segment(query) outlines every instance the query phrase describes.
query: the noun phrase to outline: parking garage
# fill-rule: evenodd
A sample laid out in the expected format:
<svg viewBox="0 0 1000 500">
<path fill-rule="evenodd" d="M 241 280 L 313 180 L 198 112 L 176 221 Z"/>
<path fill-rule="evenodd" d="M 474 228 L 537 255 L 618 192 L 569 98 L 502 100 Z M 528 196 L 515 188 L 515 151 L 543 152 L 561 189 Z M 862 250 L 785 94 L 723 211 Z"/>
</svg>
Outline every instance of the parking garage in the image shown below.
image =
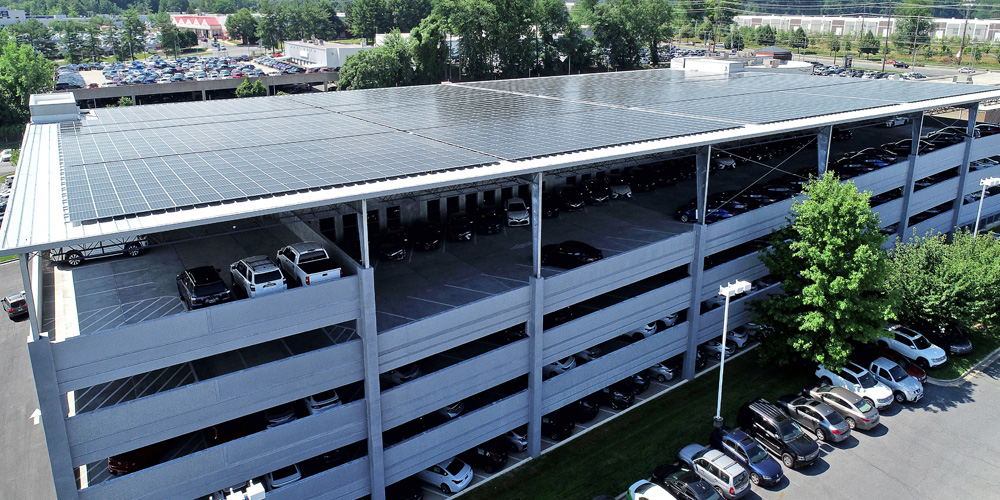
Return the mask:
<svg viewBox="0 0 1000 500">
<path fill-rule="evenodd" d="M 195 138 L 206 124 L 183 122 L 183 105 L 96 112 L 74 126 L 33 124 L 26 135 L 25 176 L 17 176 L 10 214 L 20 225 L 4 224 L 3 246 L 24 254 L 22 271 L 34 301 L 32 358 L 59 495 L 74 498 L 159 497 L 197 498 L 295 463 L 302 478 L 267 495 L 281 498 L 380 496 L 380 490 L 448 457 L 527 424 L 528 448 L 516 458 L 536 456 L 552 444 L 540 418 L 658 363 L 680 357 L 678 380 L 695 375 L 697 346 L 717 336 L 723 318 L 709 301 L 725 280 L 766 278 L 753 242 L 783 222 L 792 201 L 784 197 L 709 224 L 676 221 L 675 210 L 693 198 L 703 215 L 709 196 L 818 172 L 845 153 L 910 138 L 956 123 L 924 111 L 971 105 L 1000 93 L 977 87 L 891 82 L 849 82 L 873 87 L 848 88 L 822 79 L 773 75 L 718 76 L 659 71 L 262 99 L 260 117 L 288 134 L 263 135 L 267 125 L 249 127 L 230 144 L 166 142 L 164 136 Z M 977 203 L 963 203 L 994 167 L 970 168 L 971 163 L 1000 153 L 996 138 L 982 135 L 911 156 L 852 177 L 860 188 L 887 195 L 874 209 L 897 232 L 949 229 L 973 220 Z M 198 264 L 223 268 L 246 255 L 268 255 L 293 240 L 320 241 L 347 271 L 341 280 L 187 312 L 172 289 L 177 272 Z M 379 258 L 379 234 L 423 220 L 447 222 L 450 216 L 498 207 L 516 194 L 530 203 L 534 225 L 488 231 L 395 260 Z M 129 190 L 114 177 L 172 156 L 192 167 L 207 154 L 232 166 L 245 159 L 270 178 L 251 184 L 205 170 L 171 171 L 189 204 L 123 197 Z M 542 193 L 635 169 L 682 173 L 650 191 L 542 219 Z M 43 262 L 46 248 L 127 234 L 149 236 L 153 243 L 140 257 L 89 261 L 72 270 Z M 543 244 L 581 240 L 603 251 L 603 259 L 572 270 L 540 265 Z M 114 193 L 119 202 L 89 202 L 42 168 L 58 156 L 67 179 L 85 178 Z M 135 472 L 113 478 L 106 473 L 107 458 L 165 443 L 172 445 Z M 333 387 L 344 403 L 327 413 L 310 414 L 302 400 Z M 778 290 L 764 279 L 756 290 L 732 303 L 732 325 L 747 322 L 746 302 Z M 260 425 L 269 409 L 292 403 L 297 418 L 279 426 Z M 776 111 L 768 106 L 803 96 L 830 104 L 828 112 L 800 106 Z M 361 174 L 332 184 L 306 181 L 334 168 Z M 277 170 L 302 182 L 297 190 L 267 190 Z M 648 336 L 634 337 L 647 324 L 676 313 L 676 323 Z M 416 365 L 422 375 L 396 385 L 387 381 L 392 371 Z M 253 419 L 225 441 L 213 442 L 214 429 Z M 876 128 L 885 116 L 908 115 L 915 126 Z M 571 357 L 580 361 L 572 369 L 546 376 L 545 366 Z M 27 192 L 65 211 L 48 212 L 29 205 Z M 851 103 L 843 95 L 906 95 Z M 306 130 L 309 122 L 337 122 L 336 131 Z M 225 195 L 219 178 L 228 179 L 244 196 Z M 442 417 L 439 410 L 463 401 L 462 413 Z M 182 197 L 160 178 L 155 179 L 170 200 Z M 710 169 L 722 157 L 732 158 L 736 168 Z M 252 119 L 255 112 L 232 109 L 229 114 Z M 348 447 L 335 461 L 323 458 Z M 351 133 L 350 120 L 365 120 Z"/>
</svg>

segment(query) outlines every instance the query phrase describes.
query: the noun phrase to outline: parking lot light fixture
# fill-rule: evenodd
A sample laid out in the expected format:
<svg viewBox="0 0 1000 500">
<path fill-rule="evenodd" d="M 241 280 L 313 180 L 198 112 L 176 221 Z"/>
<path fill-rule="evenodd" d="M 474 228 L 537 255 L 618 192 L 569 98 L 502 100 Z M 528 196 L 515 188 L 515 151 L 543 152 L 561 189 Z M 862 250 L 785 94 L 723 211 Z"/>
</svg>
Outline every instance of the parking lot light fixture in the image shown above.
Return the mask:
<svg viewBox="0 0 1000 500">
<path fill-rule="evenodd" d="M 982 190 L 979 203 L 973 234 L 974 239 L 977 238 L 979 225 L 986 189 L 1000 185 L 1000 178 L 996 177 L 989 177 L 980 180 L 980 185 L 982 186 Z"/>
<path fill-rule="evenodd" d="M 723 419 L 721 416 L 721 403 L 723 384 L 724 369 L 727 341 L 729 310 L 730 299 L 734 296 L 749 291 L 751 285 L 748 281 L 738 280 L 734 283 L 729 283 L 725 286 L 720 286 L 719 294 L 725 297 L 724 319 L 720 361 L 719 384 L 717 402 L 717 410 L 713 421 L 714 427 L 721 427 L 723 423 Z"/>
</svg>

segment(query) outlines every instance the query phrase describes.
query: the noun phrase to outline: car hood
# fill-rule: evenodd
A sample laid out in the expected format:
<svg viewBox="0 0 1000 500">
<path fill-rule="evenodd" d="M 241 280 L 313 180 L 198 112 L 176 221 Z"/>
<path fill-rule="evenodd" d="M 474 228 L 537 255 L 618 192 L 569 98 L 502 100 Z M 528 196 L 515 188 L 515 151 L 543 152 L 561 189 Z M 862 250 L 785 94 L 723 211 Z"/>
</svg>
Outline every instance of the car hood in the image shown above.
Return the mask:
<svg viewBox="0 0 1000 500">
<path fill-rule="evenodd" d="M 930 345 L 932 346 L 920 352 L 920 354 L 928 358 L 928 360 L 940 358 L 946 356 L 946 352 L 940 347 L 936 345 Z"/>
<path fill-rule="evenodd" d="M 922 390 L 922 384 L 914 377 L 911 376 L 904 379 L 898 383 L 902 389 L 912 392 L 916 392 Z"/>
<path fill-rule="evenodd" d="M 767 477 L 772 478 L 782 473 L 782 466 L 773 458 L 768 454 L 765 459 L 757 463 L 749 463 L 747 464 L 749 468 L 754 470 L 759 474 Z"/>
<path fill-rule="evenodd" d="M 874 400 L 880 400 L 892 396 L 892 390 L 888 386 L 881 382 L 877 381 L 875 386 L 867 389 L 862 389 L 863 394 Z"/>
<path fill-rule="evenodd" d="M 693 463 L 693 456 L 699 452 L 705 449 L 705 447 L 701 445 L 697 444 L 690 444 L 681 449 L 678 453 L 678 458 L 689 465 Z"/>
<path fill-rule="evenodd" d="M 631 192 L 630 186 L 626 184 L 622 184 L 620 185 L 613 185 L 610 187 L 613 192 L 617 194 L 625 194 Z"/>
<path fill-rule="evenodd" d="M 789 447 L 793 451 L 799 456 L 807 456 L 819 450 L 817 443 L 804 435 L 803 435 L 787 443 Z"/>
<path fill-rule="evenodd" d="M 528 210 L 513 210 L 508 212 L 508 217 L 516 219 L 523 219 L 528 218 L 529 214 Z"/>
</svg>

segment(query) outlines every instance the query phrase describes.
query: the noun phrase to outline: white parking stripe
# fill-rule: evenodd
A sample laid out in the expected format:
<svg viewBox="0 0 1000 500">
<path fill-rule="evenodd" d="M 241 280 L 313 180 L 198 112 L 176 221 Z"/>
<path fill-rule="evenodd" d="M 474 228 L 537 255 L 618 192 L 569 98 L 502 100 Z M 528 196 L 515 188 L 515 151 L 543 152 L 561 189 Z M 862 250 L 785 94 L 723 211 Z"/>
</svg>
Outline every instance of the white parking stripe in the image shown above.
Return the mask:
<svg viewBox="0 0 1000 500">
<path fill-rule="evenodd" d="M 447 284 L 444 286 L 451 288 L 468 291 L 482 294 L 487 295 L 492 295 L 492 293 L 490 292 L 483 291 L 470 288 L 452 285 L 447 285 Z"/>
<path fill-rule="evenodd" d="M 450 304 L 432 300 L 421 298 L 420 297 L 406 296 L 411 299 L 425 302 L 432 303 L 444 306 L 451 308 L 452 307 L 457 307 L 453 304 Z"/>
<path fill-rule="evenodd" d="M 607 409 L 603 408 L 601 408 L 600 411 L 603 412 L 607 413 L 609 415 L 616 415 L 617 413 Z"/>
<path fill-rule="evenodd" d="M 543 437 L 541 440 L 544 443 L 546 443 L 550 445 L 555 445 L 556 443 L 547 439 Z"/>
</svg>

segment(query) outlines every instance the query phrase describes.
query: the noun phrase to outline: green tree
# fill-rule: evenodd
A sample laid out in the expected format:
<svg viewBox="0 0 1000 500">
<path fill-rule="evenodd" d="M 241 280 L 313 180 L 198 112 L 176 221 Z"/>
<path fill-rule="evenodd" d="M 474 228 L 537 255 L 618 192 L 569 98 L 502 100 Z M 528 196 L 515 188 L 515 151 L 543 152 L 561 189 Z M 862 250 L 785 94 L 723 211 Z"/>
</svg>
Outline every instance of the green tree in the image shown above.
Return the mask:
<svg viewBox="0 0 1000 500">
<path fill-rule="evenodd" d="M 127 107 L 135 105 L 130 97 L 122 96 L 117 102 L 117 107 Z"/>
<path fill-rule="evenodd" d="M 968 230 L 957 232 L 949 245 L 946 234 L 915 236 L 908 241 L 897 244 L 890 254 L 890 274 L 886 281 L 887 291 L 899 295 L 899 316 L 910 319 L 925 318 L 935 322 L 951 320 L 966 325 L 995 320 L 1000 306 L 1000 297 L 995 292 L 1000 286 L 1000 242 L 990 237 L 974 238 Z"/>
<path fill-rule="evenodd" d="M 416 75 L 415 77 L 418 83 L 436 83 L 445 80 L 445 69 L 448 62 L 449 49 L 446 38 L 447 22 L 433 14 L 421 20 L 419 26 L 410 31 Z"/>
<path fill-rule="evenodd" d="M 869 205 L 870 192 L 860 193 L 852 182 L 841 183 L 835 174 L 829 172 L 821 178 L 812 180 L 803 188 L 804 200 L 795 200 L 788 225 L 772 233 L 771 248 L 761 252 L 761 259 L 774 277 L 780 280 L 784 293 L 753 304 L 757 323 L 764 326 L 761 347 L 763 359 L 780 364 L 788 363 L 799 357 L 835 369 L 842 366 L 851 350 L 851 342 L 869 343 L 878 337 L 887 320 L 893 317 L 893 298 L 884 291 L 889 269 L 888 259 L 882 247 L 887 238 L 880 234 L 881 224 Z"/>
<path fill-rule="evenodd" d="M 776 40 L 776 33 L 774 28 L 768 25 L 764 25 L 755 29 L 755 37 L 758 44 L 762 46 L 770 46 L 775 44 Z"/>
<path fill-rule="evenodd" d="M 660 42 L 671 36 L 673 31 L 671 27 L 672 11 L 671 7 L 667 0 L 622 0 L 620 7 L 628 20 L 627 27 L 636 37 L 642 43 L 649 49 L 651 63 L 655 66 L 659 64 L 658 49 Z"/>
<path fill-rule="evenodd" d="M 591 27 L 593 30 L 595 39 L 608 64 L 617 69 L 628 70 L 637 66 L 639 62 L 639 51 L 642 46 L 642 41 L 637 37 L 637 33 L 631 30 L 629 21 L 617 2 L 609 1 L 598 5 L 593 14 Z"/>
<path fill-rule="evenodd" d="M 265 48 L 272 49 L 279 47 L 283 40 L 286 32 L 286 25 L 283 7 L 268 0 L 261 0 L 259 10 L 260 16 L 257 20 L 258 37 Z"/>
<path fill-rule="evenodd" d="M 848 38 L 844 38 L 843 43 L 843 47 L 842 47 L 845 52 L 850 52 L 852 49 L 852 43 L 850 39 Z"/>
<path fill-rule="evenodd" d="M 99 60 L 102 54 L 101 41 L 101 27 L 103 22 L 106 21 L 102 16 L 91 17 L 85 25 L 84 28 L 86 36 L 85 43 L 85 49 L 91 60 L 95 62 Z"/>
<path fill-rule="evenodd" d="M 30 45 L 21 44 L 9 37 L 0 47 L 0 125 L 26 123 L 29 116 L 28 104 L 30 95 L 49 92 L 53 86 L 54 63 L 47 60 Z"/>
<path fill-rule="evenodd" d="M 931 45 L 927 44 L 929 45 L 925 46 L 921 54 L 925 60 L 929 60 L 930 58 L 934 57 L 935 53 L 934 50 Z"/>
<path fill-rule="evenodd" d="M 257 26 L 255 18 L 247 8 L 243 8 L 226 18 L 226 28 L 231 38 L 237 38 L 242 40 L 244 44 L 250 44 L 256 42 Z"/>
<path fill-rule="evenodd" d="M 741 31 L 736 29 L 732 29 L 726 38 L 724 42 L 725 44 L 725 48 L 734 50 L 741 51 L 745 48 L 745 43 L 743 35 Z"/>
<path fill-rule="evenodd" d="M 235 3 L 231 0 L 215 0 L 211 10 L 217 14 L 232 14 L 236 12 L 236 8 Z"/>
<path fill-rule="evenodd" d="M 267 90 L 260 79 L 255 79 L 252 81 L 249 79 L 245 79 L 237 88 L 234 95 L 238 98 L 266 96 L 267 94 Z"/>
<path fill-rule="evenodd" d="M 599 0 L 582 0 L 574 3 L 574 5 L 570 11 L 570 14 L 577 23 L 585 25 L 588 25 L 592 23 L 591 15 L 592 15 L 597 5 L 600 3 Z"/>
<path fill-rule="evenodd" d="M 799 48 L 801 54 L 801 49 L 807 48 L 809 43 L 807 35 L 800 25 L 794 32 L 793 32 L 790 39 L 790 43 L 791 47 L 795 48 Z"/>
<path fill-rule="evenodd" d="M 52 38 L 52 34 L 48 28 L 36 19 L 29 19 L 24 23 L 10 25 L 7 29 L 15 38 L 19 43 L 31 45 L 32 48 L 47 58 L 52 59 L 58 55 L 58 49 L 56 44 Z"/>
<path fill-rule="evenodd" d="M 83 61 L 85 53 L 85 41 L 83 37 L 83 26 L 79 21 L 71 20 L 65 21 L 56 21 L 52 23 L 50 27 L 53 31 L 58 32 L 62 35 L 65 48 L 64 58 L 71 64 L 77 64 Z"/>
<path fill-rule="evenodd" d="M 837 53 L 841 48 L 841 41 L 839 36 L 833 35 L 827 41 L 827 46 L 832 53 L 833 51 L 835 58 Z"/>
<path fill-rule="evenodd" d="M 931 22 L 930 5 L 930 0 L 908 0 L 899 7 L 899 19 L 891 36 L 893 42 L 898 50 L 911 54 L 930 43 L 931 38 L 930 33 L 933 27 Z"/>
<path fill-rule="evenodd" d="M 123 55 L 127 54 L 130 59 L 134 61 L 136 56 L 143 54 L 145 47 L 145 36 L 146 26 L 144 22 L 140 19 L 138 11 L 130 8 L 124 12 L 124 26 L 119 33 L 123 47 Z"/>
<path fill-rule="evenodd" d="M 374 41 L 375 35 L 380 29 L 384 31 L 388 23 L 389 13 L 385 0 L 356 0 L 350 4 L 347 14 L 347 23 L 354 35 L 365 39 L 372 44 Z"/>
<path fill-rule="evenodd" d="M 385 39 L 385 43 L 372 49 L 363 51 L 348 57 L 341 69 L 338 89 L 347 90 L 353 90 L 408 85 L 414 84 L 415 76 L 412 64 L 412 51 L 407 41 L 403 40 L 398 30 L 392 30 Z"/>
<path fill-rule="evenodd" d="M 160 0 L 159 5 L 160 11 L 167 12 L 177 12 L 179 13 L 188 11 L 189 5 L 189 0 Z"/>
<path fill-rule="evenodd" d="M 880 46 L 880 42 L 871 31 L 863 33 L 859 41 L 858 52 L 861 54 L 875 54 L 879 52 Z"/>
<path fill-rule="evenodd" d="M 457 58 L 461 71 L 473 78 L 484 78 L 495 73 L 495 42 L 490 35 L 494 29 L 492 21 L 497 15 L 496 6 L 485 0 L 439 0 L 435 10 L 440 18 L 447 19 L 450 33 L 458 37 Z"/>
<path fill-rule="evenodd" d="M 402 32 L 409 32 L 431 13 L 433 6 L 431 0 L 386 0 L 385 5 L 388 16 L 391 20 L 390 25 L 398 29 Z"/>
</svg>

